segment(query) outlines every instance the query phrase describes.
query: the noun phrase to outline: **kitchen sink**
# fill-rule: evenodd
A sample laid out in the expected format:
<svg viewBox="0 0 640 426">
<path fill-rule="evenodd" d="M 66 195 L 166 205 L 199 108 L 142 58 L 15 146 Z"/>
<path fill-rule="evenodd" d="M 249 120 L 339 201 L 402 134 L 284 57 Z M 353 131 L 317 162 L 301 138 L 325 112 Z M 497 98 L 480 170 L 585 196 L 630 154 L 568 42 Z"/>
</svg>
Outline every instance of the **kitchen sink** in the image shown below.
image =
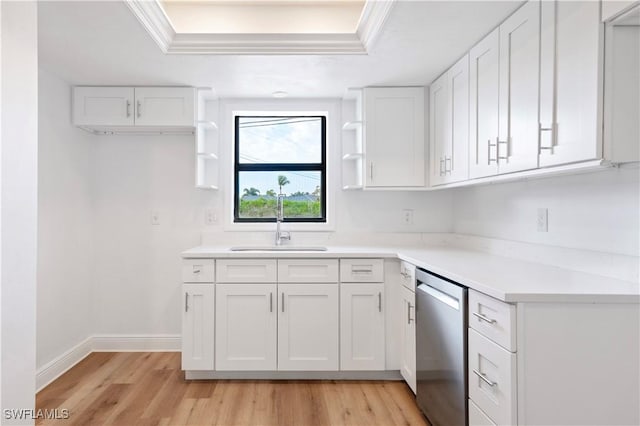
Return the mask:
<svg viewBox="0 0 640 426">
<path fill-rule="evenodd" d="M 326 247 L 316 246 L 239 246 L 235 247 L 231 247 L 229 251 L 313 251 L 325 251 L 328 249 Z"/>
</svg>

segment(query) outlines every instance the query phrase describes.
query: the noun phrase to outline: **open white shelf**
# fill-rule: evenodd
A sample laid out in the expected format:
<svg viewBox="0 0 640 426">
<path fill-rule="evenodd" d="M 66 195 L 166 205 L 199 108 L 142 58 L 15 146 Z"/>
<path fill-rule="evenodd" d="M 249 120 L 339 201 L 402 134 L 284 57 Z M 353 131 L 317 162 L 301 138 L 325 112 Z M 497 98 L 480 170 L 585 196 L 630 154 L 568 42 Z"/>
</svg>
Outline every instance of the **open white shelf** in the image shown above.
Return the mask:
<svg viewBox="0 0 640 426">
<path fill-rule="evenodd" d="M 218 160 L 219 144 L 219 131 L 217 122 L 219 113 L 218 108 L 218 102 L 211 89 L 198 89 L 197 93 L 198 97 L 198 109 L 197 113 L 198 119 L 196 127 L 196 168 L 195 185 L 197 189 L 218 190 L 219 168 Z"/>
<path fill-rule="evenodd" d="M 362 89 L 349 89 L 343 98 L 342 103 L 342 118 L 343 122 L 342 143 L 342 186 L 343 190 L 354 190 L 363 189 L 364 164 L 363 133 L 362 97 L 363 93 Z"/>
</svg>

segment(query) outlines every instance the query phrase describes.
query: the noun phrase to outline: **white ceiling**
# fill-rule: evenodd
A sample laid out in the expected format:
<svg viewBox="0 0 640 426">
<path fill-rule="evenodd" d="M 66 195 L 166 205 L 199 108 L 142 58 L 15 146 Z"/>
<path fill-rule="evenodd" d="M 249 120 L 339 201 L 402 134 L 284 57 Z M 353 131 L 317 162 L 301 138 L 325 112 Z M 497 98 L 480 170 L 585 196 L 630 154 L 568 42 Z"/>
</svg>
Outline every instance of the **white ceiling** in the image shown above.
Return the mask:
<svg viewBox="0 0 640 426">
<path fill-rule="evenodd" d="M 39 40 L 40 66 L 75 85 L 185 85 L 214 88 L 219 97 L 268 97 L 275 91 L 287 91 L 291 97 L 341 97 L 347 87 L 383 85 L 426 85 L 519 6 L 523 1 L 417 1 L 399 0 L 393 8 L 381 34 L 368 55 L 279 56 L 229 55 L 164 55 L 124 3 L 119 1 L 63 2 L 39 2 Z"/>
</svg>

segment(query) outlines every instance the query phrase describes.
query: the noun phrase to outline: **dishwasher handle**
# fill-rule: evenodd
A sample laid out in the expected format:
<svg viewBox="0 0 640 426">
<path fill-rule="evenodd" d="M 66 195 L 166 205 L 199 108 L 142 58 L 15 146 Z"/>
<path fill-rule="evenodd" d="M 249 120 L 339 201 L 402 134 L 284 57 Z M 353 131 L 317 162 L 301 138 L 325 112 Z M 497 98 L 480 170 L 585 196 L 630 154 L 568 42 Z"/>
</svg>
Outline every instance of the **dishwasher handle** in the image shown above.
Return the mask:
<svg viewBox="0 0 640 426">
<path fill-rule="evenodd" d="M 418 281 L 417 290 L 421 291 L 456 310 L 460 310 L 460 301 L 456 298 L 437 289 L 425 283 Z"/>
</svg>

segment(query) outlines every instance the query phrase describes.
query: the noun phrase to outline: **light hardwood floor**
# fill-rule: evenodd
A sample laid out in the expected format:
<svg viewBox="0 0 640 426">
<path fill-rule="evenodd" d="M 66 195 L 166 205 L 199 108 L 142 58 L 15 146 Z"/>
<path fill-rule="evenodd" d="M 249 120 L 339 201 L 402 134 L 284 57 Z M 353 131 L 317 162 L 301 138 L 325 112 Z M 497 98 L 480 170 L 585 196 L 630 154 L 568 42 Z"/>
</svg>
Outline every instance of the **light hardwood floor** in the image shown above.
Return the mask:
<svg viewBox="0 0 640 426">
<path fill-rule="evenodd" d="M 429 425 L 416 407 L 414 395 L 404 382 L 371 381 L 186 381 L 180 370 L 180 353 L 93 353 L 37 394 L 37 409 L 69 409 L 70 419 L 37 421 L 39 425 L 230 425 L 293 425 L 297 426 L 316 425 Z"/>
</svg>

